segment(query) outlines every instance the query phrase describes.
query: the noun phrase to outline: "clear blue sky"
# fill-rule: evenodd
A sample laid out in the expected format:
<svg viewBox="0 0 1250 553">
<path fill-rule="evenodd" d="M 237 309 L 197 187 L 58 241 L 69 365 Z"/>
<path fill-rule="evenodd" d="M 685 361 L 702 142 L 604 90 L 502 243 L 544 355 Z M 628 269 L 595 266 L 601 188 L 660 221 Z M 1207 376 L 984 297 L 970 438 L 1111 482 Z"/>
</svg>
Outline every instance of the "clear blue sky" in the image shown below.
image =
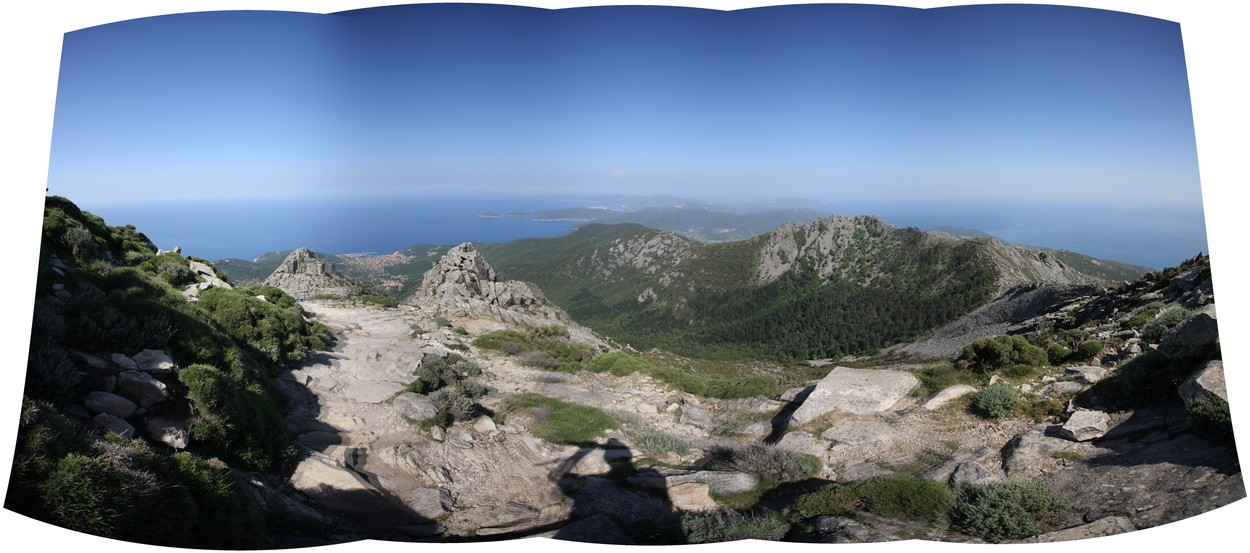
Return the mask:
<svg viewBox="0 0 1250 553">
<path fill-rule="evenodd" d="M 1093 9 L 1037 6 L 978 6 L 929 10 L 843 5 L 776 7 L 730 12 L 675 8 L 627 7 L 550 10 L 486 5 L 421 5 L 321 15 L 268 12 L 216 12 L 133 20 L 70 33 L 65 38 L 49 178 L 51 191 L 81 202 L 305 194 L 425 192 L 455 189 L 553 193 L 660 192 L 699 197 L 750 196 L 864 200 L 937 198 L 1199 206 L 1201 198 L 1180 27 L 1168 21 Z"/>
</svg>

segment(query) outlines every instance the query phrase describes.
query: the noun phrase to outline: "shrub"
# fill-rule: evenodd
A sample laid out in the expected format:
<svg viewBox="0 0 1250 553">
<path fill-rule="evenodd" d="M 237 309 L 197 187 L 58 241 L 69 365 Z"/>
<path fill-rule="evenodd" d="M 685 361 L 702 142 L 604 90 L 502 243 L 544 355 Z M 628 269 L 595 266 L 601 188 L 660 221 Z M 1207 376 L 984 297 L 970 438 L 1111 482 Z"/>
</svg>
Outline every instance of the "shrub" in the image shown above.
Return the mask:
<svg viewBox="0 0 1250 553">
<path fill-rule="evenodd" d="M 775 483 L 793 482 L 809 478 L 818 473 L 821 467 L 821 460 L 809 454 L 778 449 L 772 446 L 763 444 L 753 444 L 745 447 L 716 447 L 709 451 L 709 458 L 706 464 L 707 468 L 715 470 L 734 470 L 756 474 Z"/>
<path fill-rule="evenodd" d="M 1041 366 L 1047 363 L 1047 352 L 1041 348 L 1030 343 L 1022 336 L 999 335 L 994 337 L 981 339 L 965 347 L 958 360 L 973 370 L 984 373 L 991 372 L 1015 365 Z"/>
<path fill-rule="evenodd" d="M 1143 340 L 1153 343 L 1158 343 L 1172 328 L 1192 315 L 1195 312 L 1180 306 L 1172 306 L 1162 311 L 1162 312 L 1142 328 L 1140 332 Z"/>
<path fill-rule="evenodd" d="M 1189 403 L 1187 407 L 1195 433 L 1214 442 L 1232 445 L 1234 440 L 1231 417 L 1228 403 L 1218 398 L 1199 398 Z"/>
<path fill-rule="evenodd" d="M 1051 365 L 1057 365 L 1067 359 L 1072 354 L 1072 350 L 1058 343 L 1052 343 L 1047 346 L 1046 352 L 1048 360 Z"/>
<path fill-rule="evenodd" d="M 968 485 L 959 489 L 952 511 L 952 521 L 955 527 L 963 532 L 995 543 L 1007 540 L 1026 538 L 1053 528 L 1068 508 L 1067 502 L 1056 496 L 1040 483 L 1032 481 L 1009 481 L 993 483 L 984 486 Z"/>
<path fill-rule="evenodd" d="M 429 399 L 439 409 L 434 421 L 441 426 L 447 426 L 457 420 L 468 420 L 473 414 L 476 406 L 469 397 L 455 390 L 444 388 L 429 394 Z"/>
<path fill-rule="evenodd" d="M 789 524 L 779 517 L 756 514 L 743 514 L 729 510 L 709 513 L 683 513 L 681 517 L 681 527 L 688 543 L 694 544 L 703 543 L 713 543 L 746 539 L 753 539 L 777 541 L 782 539 L 789 530 Z"/>
<path fill-rule="evenodd" d="M 645 426 L 639 426 L 625 430 L 627 434 L 633 439 L 632 445 L 645 451 L 659 455 L 663 455 L 671 453 L 686 454 L 691 448 L 691 442 L 663 431 Z"/>
<path fill-rule="evenodd" d="M 1103 341 L 1097 340 L 1087 340 L 1082 342 L 1077 350 L 1073 353 L 1073 357 L 1078 360 L 1089 360 L 1101 354 L 1106 345 Z"/>
<path fill-rule="evenodd" d="M 505 408 L 509 411 L 528 410 L 537 414 L 537 421 L 533 430 L 535 435 L 549 442 L 582 445 L 592 444 L 608 430 L 618 427 L 617 423 L 609 414 L 598 408 L 575 404 L 552 398 L 531 393 L 524 393 L 511 396 L 505 401 Z"/>
<path fill-rule="evenodd" d="M 818 491 L 803 495 L 795 502 L 794 510 L 805 518 L 825 515 L 844 516 L 856 511 L 864 511 L 880 516 L 932 522 L 940 522 L 946 517 L 954 502 L 946 486 L 935 481 L 900 475 L 890 475 L 858 481 L 848 484 L 832 484 Z"/>
<path fill-rule="evenodd" d="M 970 407 L 974 413 L 985 418 L 997 419 L 1001 417 L 1016 406 L 1018 402 L 1018 395 L 1016 389 L 1008 384 L 1001 382 L 990 386 L 974 395 Z"/>
<path fill-rule="evenodd" d="M 441 315 L 436 315 L 433 320 L 437 327 L 451 327 L 452 325 L 451 321 L 445 317 Z"/>
</svg>

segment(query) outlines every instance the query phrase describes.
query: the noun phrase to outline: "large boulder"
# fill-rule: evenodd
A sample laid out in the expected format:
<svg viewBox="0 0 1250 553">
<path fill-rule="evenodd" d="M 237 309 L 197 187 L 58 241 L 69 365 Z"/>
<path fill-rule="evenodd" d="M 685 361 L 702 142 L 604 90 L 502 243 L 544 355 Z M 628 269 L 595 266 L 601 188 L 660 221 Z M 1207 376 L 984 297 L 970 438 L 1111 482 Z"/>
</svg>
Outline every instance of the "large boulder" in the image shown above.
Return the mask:
<svg viewBox="0 0 1250 553">
<path fill-rule="evenodd" d="M 119 435 L 126 438 L 133 438 L 135 434 L 135 428 L 121 418 L 105 413 L 100 413 L 91 419 L 90 423 L 91 427 L 100 431 L 106 434 L 110 433 Z"/>
<path fill-rule="evenodd" d="M 1180 323 L 1161 340 L 1158 351 L 1170 359 L 1189 359 L 1203 356 L 1208 353 L 1213 346 L 1218 343 L 1218 329 L 1215 305 L 1208 305 Z"/>
<path fill-rule="evenodd" d="M 1060 430 L 1060 435 L 1068 439 L 1079 442 L 1087 441 L 1098 438 L 1107 433 L 1110 417 L 1106 412 L 1081 409 L 1074 412 Z"/>
<path fill-rule="evenodd" d="M 138 407 L 135 403 L 121 396 L 111 393 L 99 391 L 93 391 L 86 394 L 83 399 L 84 404 L 87 409 L 96 413 L 106 413 L 117 417 L 124 418 L 131 416 Z"/>
<path fill-rule="evenodd" d="M 837 410 L 855 414 L 868 414 L 887 410 L 921 384 L 918 379 L 909 372 L 836 367 L 823 379 L 819 381 L 800 407 L 792 414 L 791 423 L 797 425 L 810 421 Z"/>
<path fill-rule="evenodd" d="M 938 409 L 963 396 L 978 391 L 975 387 L 965 384 L 956 384 L 939 391 L 921 406 L 923 410 L 932 411 Z"/>
<path fill-rule="evenodd" d="M 1224 376 L 1222 360 L 1212 360 L 1207 363 L 1187 377 L 1177 389 L 1186 406 L 1200 399 L 1217 399 L 1227 402 L 1228 398 L 1227 388 Z"/>
<path fill-rule="evenodd" d="M 122 371 L 118 373 L 115 389 L 117 393 L 137 402 L 142 407 L 146 408 L 166 400 L 168 396 L 166 385 L 148 374 L 140 371 Z"/>
<path fill-rule="evenodd" d="M 151 349 L 145 349 L 133 356 L 134 363 L 137 365 L 136 369 L 149 373 L 160 374 L 169 373 L 175 370 L 175 365 L 171 357 L 163 351 Z"/>
<path fill-rule="evenodd" d="M 172 448 L 180 450 L 186 448 L 189 442 L 189 434 L 187 426 L 182 423 L 158 417 L 154 417 L 147 422 L 146 426 L 148 434 L 151 438 L 164 444 Z"/>
<path fill-rule="evenodd" d="M 357 473 L 340 466 L 328 459 L 318 455 L 313 455 L 300 462 L 291 476 L 290 483 L 297 490 L 326 507 L 333 510 L 356 513 L 375 513 L 388 512 L 393 508 L 388 499 Z"/>
<path fill-rule="evenodd" d="M 423 518 L 431 520 L 436 520 L 450 513 L 454 504 L 451 492 L 445 488 L 417 488 L 410 494 L 407 505 L 414 513 Z"/>
</svg>

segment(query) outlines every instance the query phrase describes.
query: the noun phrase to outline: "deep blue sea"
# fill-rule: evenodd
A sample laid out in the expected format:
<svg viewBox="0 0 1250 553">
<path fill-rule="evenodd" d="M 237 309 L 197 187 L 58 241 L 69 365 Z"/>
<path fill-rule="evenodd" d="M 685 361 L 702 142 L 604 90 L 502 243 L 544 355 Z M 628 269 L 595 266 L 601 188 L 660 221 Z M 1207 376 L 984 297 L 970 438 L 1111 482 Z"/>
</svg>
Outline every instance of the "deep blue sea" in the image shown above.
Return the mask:
<svg viewBox="0 0 1250 553">
<path fill-rule="evenodd" d="M 79 205 L 112 225 L 133 224 L 164 250 L 180 245 L 184 254 L 214 260 L 228 258 L 252 259 L 265 252 L 294 249 L 303 246 L 327 253 L 392 252 L 417 244 L 455 244 L 467 241 L 500 242 L 527 237 L 554 237 L 569 232 L 576 223 L 536 221 L 522 218 L 481 218 L 484 212 L 506 213 L 557 209 L 574 205 L 554 197 L 485 195 L 461 196 L 254 199 L 123 204 Z M 979 230 L 1013 243 L 1066 249 L 1097 257 L 1157 268 L 1173 266 L 1208 248 L 1201 208 L 1135 208 L 1100 206 L 951 203 L 861 202 L 809 206 L 820 211 L 850 215 L 874 214 L 899 227 L 914 226 L 923 229 L 950 226 Z"/>
<path fill-rule="evenodd" d="M 488 196 L 364 197 L 257 199 L 102 205 L 80 204 L 81 208 L 103 217 L 109 225 L 133 224 L 163 250 L 181 246 L 183 253 L 211 260 L 230 258 L 253 259 L 263 253 L 304 247 L 331 254 L 370 252 L 385 254 L 419 244 L 457 244 L 468 241 L 503 242 L 523 237 L 554 237 L 567 233 L 574 225 L 568 222 L 542 222 L 519 218 L 480 218 L 483 212 L 521 212 L 569 206 L 549 198 L 492 195 Z"/>
</svg>

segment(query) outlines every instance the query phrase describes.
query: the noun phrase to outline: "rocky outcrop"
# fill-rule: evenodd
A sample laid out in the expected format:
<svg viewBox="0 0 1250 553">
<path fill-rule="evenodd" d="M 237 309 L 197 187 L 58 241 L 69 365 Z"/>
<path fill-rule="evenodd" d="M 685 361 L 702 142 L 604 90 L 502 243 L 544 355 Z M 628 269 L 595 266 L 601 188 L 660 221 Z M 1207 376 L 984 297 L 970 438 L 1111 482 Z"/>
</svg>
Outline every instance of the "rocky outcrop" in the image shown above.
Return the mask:
<svg viewBox="0 0 1250 553">
<path fill-rule="evenodd" d="M 883 370 L 859 369 L 837 367 L 819 382 L 791 417 L 792 424 L 802 424 L 837 410 L 855 414 L 866 414 L 887 410 L 919 385 L 919 381 L 908 372 Z"/>
<path fill-rule="evenodd" d="M 347 278 L 333 272 L 327 264 L 307 248 L 300 248 L 289 254 L 279 267 L 264 281 L 264 285 L 276 287 L 298 300 L 306 300 L 317 295 L 326 295 L 340 297 L 348 297 L 365 293 L 363 286 Z"/>
<path fill-rule="evenodd" d="M 1079 442 L 1089 441 L 1102 436 L 1107 432 L 1110 418 L 1105 412 L 1081 409 L 1074 412 L 1060 430 L 1060 435 L 1068 439 Z"/>
<path fill-rule="evenodd" d="M 575 323 L 562 309 L 548 302 L 540 289 L 535 284 L 519 281 L 499 281 L 495 270 L 470 243 L 463 243 L 451 249 L 424 274 L 418 291 L 407 299 L 405 303 L 430 306 L 452 315 L 494 319 L 506 323 L 535 327 L 558 324 L 568 329 L 570 339 L 596 347 L 607 347 L 592 331 Z"/>
<path fill-rule="evenodd" d="M 1228 399 L 1227 387 L 1224 377 L 1223 364 L 1222 360 L 1214 360 L 1207 363 L 1187 377 L 1178 388 L 1178 393 L 1187 405 L 1201 399 L 1212 400 L 1217 399 L 1227 403 Z"/>
</svg>

